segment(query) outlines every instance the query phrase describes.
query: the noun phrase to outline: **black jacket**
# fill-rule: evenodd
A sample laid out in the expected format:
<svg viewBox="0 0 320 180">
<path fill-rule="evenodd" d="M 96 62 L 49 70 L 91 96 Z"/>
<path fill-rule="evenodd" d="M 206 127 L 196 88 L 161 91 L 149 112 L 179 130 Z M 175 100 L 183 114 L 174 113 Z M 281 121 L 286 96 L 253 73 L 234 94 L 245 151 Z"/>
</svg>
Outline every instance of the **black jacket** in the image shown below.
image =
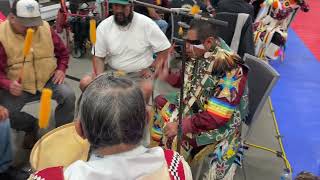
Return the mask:
<svg viewBox="0 0 320 180">
<path fill-rule="evenodd" d="M 252 18 L 249 16 L 242 28 L 239 46 L 238 51 L 238 55 L 242 57 L 246 53 L 253 55 L 255 50 L 254 48 L 253 33 Z M 218 27 L 217 30 L 217 35 L 220 37 L 230 46 L 232 41 L 235 30 L 235 29 L 237 22 L 238 14 L 230 13 L 217 13 L 215 18 L 221 20 L 228 22 L 228 27 Z"/>
<path fill-rule="evenodd" d="M 254 16 L 254 9 L 252 5 L 248 3 L 244 0 L 220 0 L 217 5 L 216 12 L 218 13 L 222 12 L 235 13 L 245 13 L 250 15 L 252 19 Z"/>
</svg>

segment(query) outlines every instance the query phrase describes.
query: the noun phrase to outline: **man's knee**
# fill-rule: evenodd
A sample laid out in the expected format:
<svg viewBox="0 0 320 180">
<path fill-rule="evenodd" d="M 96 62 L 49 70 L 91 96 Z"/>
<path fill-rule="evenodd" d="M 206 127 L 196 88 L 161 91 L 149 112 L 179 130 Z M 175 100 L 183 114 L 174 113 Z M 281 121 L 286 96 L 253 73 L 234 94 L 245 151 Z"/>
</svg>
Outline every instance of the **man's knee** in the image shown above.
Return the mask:
<svg viewBox="0 0 320 180">
<path fill-rule="evenodd" d="M 0 157 L 0 173 L 4 171 L 9 168 L 10 165 L 12 160 L 12 154 L 10 133 L 11 133 L 9 118 L 8 120 L 0 121 L 0 152 L 2 153 Z"/>
<path fill-rule="evenodd" d="M 13 113 L 10 112 L 10 122 L 11 128 L 12 128 L 19 131 L 30 132 L 34 131 L 39 128 L 38 127 L 37 119 L 31 115 L 25 112 L 21 112 Z"/>
<path fill-rule="evenodd" d="M 0 104 L 6 108 L 9 112 L 11 114 L 19 113 L 22 108 L 24 107 L 25 103 L 25 97 L 23 95 L 19 96 L 14 96 L 9 93 L 9 91 L 3 90 L 0 89 Z"/>
<path fill-rule="evenodd" d="M 11 131 L 10 127 L 10 123 L 9 119 L 4 120 L 0 121 L 0 147 L 2 147 L 8 143 L 9 141 L 10 143 L 10 131 Z M 2 152 L 1 149 L 0 152 Z"/>
<path fill-rule="evenodd" d="M 76 99 L 75 93 L 72 89 L 72 88 L 65 84 L 61 84 L 58 91 L 59 93 L 58 97 L 62 97 L 63 103 L 74 103 Z M 59 98 L 58 101 L 57 99 L 58 103 L 60 103 L 62 102 L 59 102 Z"/>
<path fill-rule="evenodd" d="M 10 140 L 5 138 L 10 136 L 11 127 L 10 129 L 11 125 L 10 127 L 10 121 L 11 120 L 8 119 L 0 121 L 0 144 L 4 143 L 4 141 L 8 141 Z"/>
<path fill-rule="evenodd" d="M 155 105 L 158 109 L 162 109 L 167 102 L 167 100 L 163 97 L 165 96 L 159 95 L 155 98 L 154 103 L 155 101 Z"/>
<path fill-rule="evenodd" d="M 168 23 L 164 20 L 160 19 L 162 20 L 157 20 L 155 21 L 160 28 L 164 33 L 166 32 L 168 27 Z"/>
<path fill-rule="evenodd" d="M 66 86 L 66 88 L 64 90 L 64 96 L 66 100 L 67 101 L 71 103 L 74 103 L 76 99 L 75 92 L 72 90 L 73 89 L 68 86 Z"/>
<path fill-rule="evenodd" d="M 0 132 L 5 132 L 10 130 L 10 123 L 9 119 L 4 120 L 0 121 L 0 127 L 1 131 Z"/>
<path fill-rule="evenodd" d="M 87 75 L 83 77 L 80 81 L 80 85 L 79 86 L 82 92 L 83 92 L 90 82 L 92 82 L 93 78 L 91 76 Z"/>
</svg>

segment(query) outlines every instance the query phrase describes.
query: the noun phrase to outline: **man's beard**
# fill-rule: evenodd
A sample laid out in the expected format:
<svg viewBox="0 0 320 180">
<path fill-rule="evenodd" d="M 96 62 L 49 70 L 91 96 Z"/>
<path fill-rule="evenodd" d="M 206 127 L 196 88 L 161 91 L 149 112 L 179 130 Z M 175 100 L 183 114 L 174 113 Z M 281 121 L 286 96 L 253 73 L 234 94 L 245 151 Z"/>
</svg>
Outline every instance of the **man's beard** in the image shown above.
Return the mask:
<svg viewBox="0 0 320 180">
<path fill-rule="evenodd" d="M 120 26 L 126 26 L 130 23 L 132 22 L 133 16 L 133 12 L 131 11 L 129 15 L 128 16 L 127 18 L 124 13 L 120 12 L 122 13 L 115 13 L 114 16 L 115 23 Z"/>
</svg>

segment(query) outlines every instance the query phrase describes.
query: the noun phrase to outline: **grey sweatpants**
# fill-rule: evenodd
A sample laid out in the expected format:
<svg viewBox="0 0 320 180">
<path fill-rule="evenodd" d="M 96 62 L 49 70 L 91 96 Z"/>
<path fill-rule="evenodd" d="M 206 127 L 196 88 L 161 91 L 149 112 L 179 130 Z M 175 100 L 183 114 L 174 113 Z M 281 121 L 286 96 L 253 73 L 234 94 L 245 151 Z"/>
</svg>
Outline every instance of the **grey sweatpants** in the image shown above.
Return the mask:
<svg viewBox="0 0 320 180">
<path fill-rule="evenodd" d="M 25 104 L 34 101 L 39 100 L 41 96 L 40 91 L 35 94 L 36 95 L 25 92 L 23 92 L 21 96 L 14 96 L 10 94 L 8 90 L 0 89 L 0 104 L 7 108 L 9 112 L 9 115 L 12 128 L 21 131 L 30 132 L 36 129 L 38 126 L 37 121 L 38 123 L 38 119 L 29 114 L 25 112 L 21 112 L 21 110 Z M 75 104 L 75 98 L 76 100 L 75 94 L 71 88 L 67 85 L 63 83 L 59 85 L 53 83 L 50 79 L 45 87 L 52 89 L 53 93 L 53 97 L 52 98 L 56 101 L 58 105 L 55 110 L 55 115 L 56 127 L 60 126 L 73 121 L 74 116 Z"/>
</svg>

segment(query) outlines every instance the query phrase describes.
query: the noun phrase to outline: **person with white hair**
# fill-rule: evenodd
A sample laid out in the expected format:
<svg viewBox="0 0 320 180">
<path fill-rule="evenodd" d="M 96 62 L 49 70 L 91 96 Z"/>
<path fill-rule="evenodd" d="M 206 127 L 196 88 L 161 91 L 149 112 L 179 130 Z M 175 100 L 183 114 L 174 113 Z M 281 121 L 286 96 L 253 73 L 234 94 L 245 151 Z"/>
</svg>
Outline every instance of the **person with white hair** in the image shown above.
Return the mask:
<svg viewBox="0 0 320 180">
<path fill-rule="evenodd" d="M 78 102 L 78 108 L 77 119 L 75 127 L 78 134 L 89 141 L 91 149 L 88 162 L 80 160 L 75 162 L 69 166 L 63 171 L 62 168 L 49 168 L 36 173 L 31 176 L 34 178 L 42 178 L 51 173 L 56 174 L 55 179 L 81 180 L 86 179 L 94 180 L 109 179 L 150 179 L 154 180 L 185 179 L 192 179 L 190 167 L 178 153 L 171 150 L 163 150 L 161 147 L 147 148 L 142 145 L 145 128 L 147 128 L 147 112 L 143 94 L 139 87 L 131 80 L 124 78 L 120 78 L 107 74 L 102 74 L 87 86 Z M 52 175 L 46 179 L 54 178 Z"/>
</svg>

